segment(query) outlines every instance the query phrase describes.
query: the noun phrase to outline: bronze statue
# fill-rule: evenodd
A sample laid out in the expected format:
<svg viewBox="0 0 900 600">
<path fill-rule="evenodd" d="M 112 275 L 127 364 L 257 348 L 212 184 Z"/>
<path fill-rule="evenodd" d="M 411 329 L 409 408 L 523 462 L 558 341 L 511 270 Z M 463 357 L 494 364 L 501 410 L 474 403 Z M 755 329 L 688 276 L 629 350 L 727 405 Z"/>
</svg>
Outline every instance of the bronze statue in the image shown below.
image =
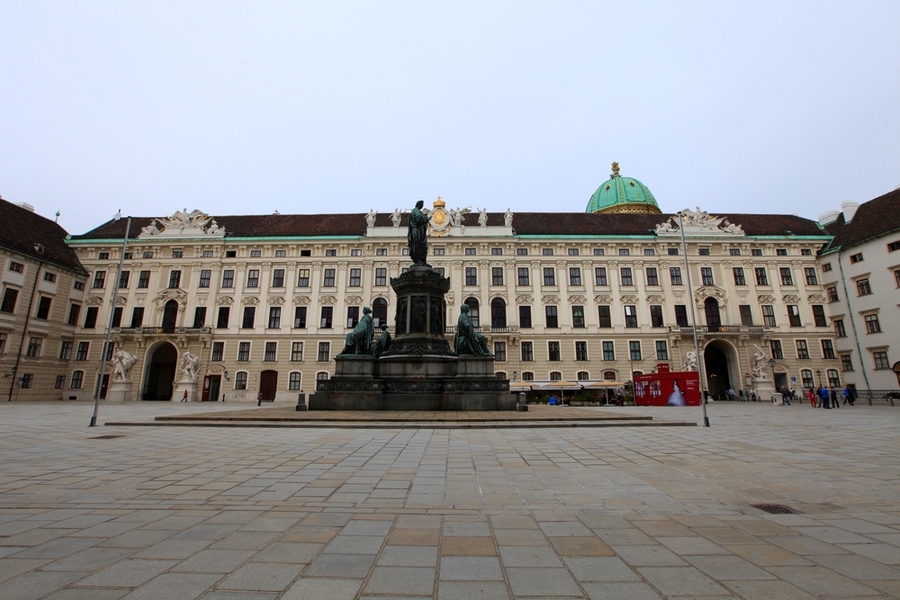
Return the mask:
<svg viewBox="0 0 900 600">
<path fill-rule="evenodd" d="M 373 341 L 371 348 L 372 355 L 376 358 L 378 358 L 390 348 L 391 338 L 387 324 L 381 324 L 380 328 L 382 332 L 380 337 Z"/>
<path fill-rule="evenodd" d="M 351 332 L 346 337 L 345 346 L 340 355 L 365 355 L 370 354 L 373 332 L 373 323 L 371 315 L 372 311 L 370 307 L 363 307 L 363 316 Z"/>
<path fill-rule="evenodd" d="M 458 356 L 469 355 L 493 357 L 493 354 L 488 350 L 486 337 L 478 332 L 477 333 L 468 316 L 469 310 L 469 305 L 463 304 L 460 308 L 461 312 L 458 320 L 457 329 L 455 336 L 455 351 Z"/>
<path fill-rule="evenodd" d="M 408 244 L 410 257 L 414 265 L 427 266 L 426 260 L 427 256 L 427 246 L 426 231 L 430 217 L 423 212 L 424 201 L 420 200 L 416 204 L 410 215 L 408 223 Z"/>
</svg>

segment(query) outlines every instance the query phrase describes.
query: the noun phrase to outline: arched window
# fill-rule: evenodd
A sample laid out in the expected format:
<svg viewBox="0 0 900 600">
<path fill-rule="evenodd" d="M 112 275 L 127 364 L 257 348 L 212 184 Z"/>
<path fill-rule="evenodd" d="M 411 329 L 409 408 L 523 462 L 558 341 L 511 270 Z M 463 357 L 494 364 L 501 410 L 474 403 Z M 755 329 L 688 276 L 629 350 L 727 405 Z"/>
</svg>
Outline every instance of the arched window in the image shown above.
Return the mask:
<svg viewBox="0 0 900 600">
<path fill-rule="evenodd" d="M 248 373 L 245 371 L 238 371 L 235 375 L 235 379 L 234 390 L 247 390 Z"/>
<path fill-rule="evenodd" d="M 465 304 L 469 306 L 469 312 L 468 316 L 471 323 L 473 327 L 479 327 L 479 304 L 478 300 L 473 297 L 466 298 Z"/>
<path fill-rule="evenodd" d="M 321 371 L 316 373 L 316 380 L 319 381 L 327 381 L 329 378 L 329 373 L 326 371 Z"/>
<path fill-rule="evenodd" d="M 292 391 L 302 390 L 301 389 L 302 373 L 294 371 L 289 373 L 289 384 L 288 389 Z"/>
<path fill-rule="evenodd" d="M 615 381 L 616 379 L 616 372 L 614 371 L 609 370 L 603 372 L 603 379 L 606 381 Z"/>
<path fill-rule="evenodd" d="M 491 328 L 503 328 L 507 327 L 506 312 L 506 304 L 502 298 L 495 298 L 491 303 Z"/>
<path fill-rule="evenodd" d="M 70 388 L 72 389 L 81 389 L 83 385 L 84 371 L 77 370 L 72 373 Z"/>
<path fill-rule="evenodd" d="M 534 381 L 534 373 L 529 371 L 526 371 L 522 373 L 522 380 L 525 381 Z"/>
<path fill-rule="evenodd" d="M 834 369 L 827 369 L 827 375 L 829 386 L 833 387 L 838 388 L 842 387 L 838 370 Z"/>
<path fill-rule="evenodd" d="M 507 376 L 505 372 L 499 371 L 495 373 L 495 374 L 497 378 L 503 380 L 507 379 Z"/>
<path fill-rule="evenodd" d="M 721 319 L 718 301 L 714 298 L 708 297 L 704 302 L 706 321 L 710 331 L 717 331 L 721 326 Z"/>
<path fill-rule="evenodd" d="M 388 305 L 387 300 L 381 298 L 377 298 L 373 301 L 372 310 L 373 325 L 376 329 L 380 327 L 381 324 L 387 323 L 387 315 Z"/>
<path fill-rule="evenodd" d="M 550 381 L 561 381 L 562 379 L 562 373 L 557 371 L 553 371 L 551 372 L 550 373 Z"/>
<path fill-rule="evenodd" d="M 801 372 L 801 376 L 803 387 L 808 388 L 812 388 L 816 387 L 816 383 L 814 382 L 812 370 L 807 369 L 803 369 Z"/>
<path fill-rule="evenodd" d="M 579 371 L 576 376 L 577 381 L 586 381 L 590 379 L 589 373 L 585 371 Z"/>
<path fill-rule="evenodd" d="M 178 311 L 178 303 L 174 299 L 166 302 L 163 313 L 162 327 L 165 332 L 174 332 L 176 326 Z"/>
</svg>

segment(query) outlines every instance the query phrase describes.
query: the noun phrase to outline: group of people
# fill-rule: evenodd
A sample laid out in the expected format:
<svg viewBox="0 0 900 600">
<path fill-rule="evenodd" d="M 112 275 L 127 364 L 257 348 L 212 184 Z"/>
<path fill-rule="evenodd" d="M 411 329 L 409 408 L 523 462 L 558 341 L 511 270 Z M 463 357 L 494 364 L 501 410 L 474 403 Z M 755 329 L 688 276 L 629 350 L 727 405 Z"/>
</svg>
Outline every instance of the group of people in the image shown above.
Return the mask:
<svg viewBox="0 0 900 600">
<path fill-rule="evenodd" d="M 824 409 L 839 408 L 841 405 L 841 399 L 843 404 L 853 406 L 856 399 L 855 391 L 848 385 L 844 387 L 842 392 L 838 392 L 834 386 L 829 387 L 825 386 L 814 388 L 809 388 L 807 392 L 807 396 L 813 408 L 826 408 Z"/>
</svg>

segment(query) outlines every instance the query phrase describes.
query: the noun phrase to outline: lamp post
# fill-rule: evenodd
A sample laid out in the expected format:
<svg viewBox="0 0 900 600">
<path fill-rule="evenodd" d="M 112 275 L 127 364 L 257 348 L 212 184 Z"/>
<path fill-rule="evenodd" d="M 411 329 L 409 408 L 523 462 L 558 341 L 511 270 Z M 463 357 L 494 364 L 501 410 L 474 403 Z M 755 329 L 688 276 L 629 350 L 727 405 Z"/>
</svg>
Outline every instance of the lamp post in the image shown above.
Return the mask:
<svg viewBox="0 0 900 600">
<path fill-rule="evenodd" d="M 680 231 L 684 258 L 688 300 L 691 310 L 691 314 L 694 346 L 697 359 L 698 378 L 700 387 L 700 402 L 702 410 L 704 424 L 705 428 L 710 426 L 706 405 L 707 401 L 703 391 L 705 387 L 703 384 L 703 364 L 704 356 L 700 351 L 694 302 L 687 248 L 683 222 L 683 211 L 678 213 Z"/>
<path fill-rule="evenodd" d="M 822 387 L 822 380 L 821 378 L 822 374 L 821 370 L 816 370 L 816 373 L 818 385 L 820 387 Z"/>
</svg>

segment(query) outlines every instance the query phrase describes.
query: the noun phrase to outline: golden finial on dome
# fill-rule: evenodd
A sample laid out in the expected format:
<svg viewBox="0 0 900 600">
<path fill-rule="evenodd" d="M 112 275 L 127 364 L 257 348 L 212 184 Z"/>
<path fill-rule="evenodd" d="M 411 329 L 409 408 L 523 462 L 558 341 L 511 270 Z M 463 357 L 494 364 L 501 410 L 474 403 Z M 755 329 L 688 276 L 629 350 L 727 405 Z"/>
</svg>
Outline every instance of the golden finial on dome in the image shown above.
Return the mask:
<svg viewBox="0 0 900 600">
<path fill-rule="evenodd" d="M 618 162 L 613 162 L 612 165 L 612 176 L 615 177 L 619 177 L 619 172 L 620 170 Z"/>
</svg>

